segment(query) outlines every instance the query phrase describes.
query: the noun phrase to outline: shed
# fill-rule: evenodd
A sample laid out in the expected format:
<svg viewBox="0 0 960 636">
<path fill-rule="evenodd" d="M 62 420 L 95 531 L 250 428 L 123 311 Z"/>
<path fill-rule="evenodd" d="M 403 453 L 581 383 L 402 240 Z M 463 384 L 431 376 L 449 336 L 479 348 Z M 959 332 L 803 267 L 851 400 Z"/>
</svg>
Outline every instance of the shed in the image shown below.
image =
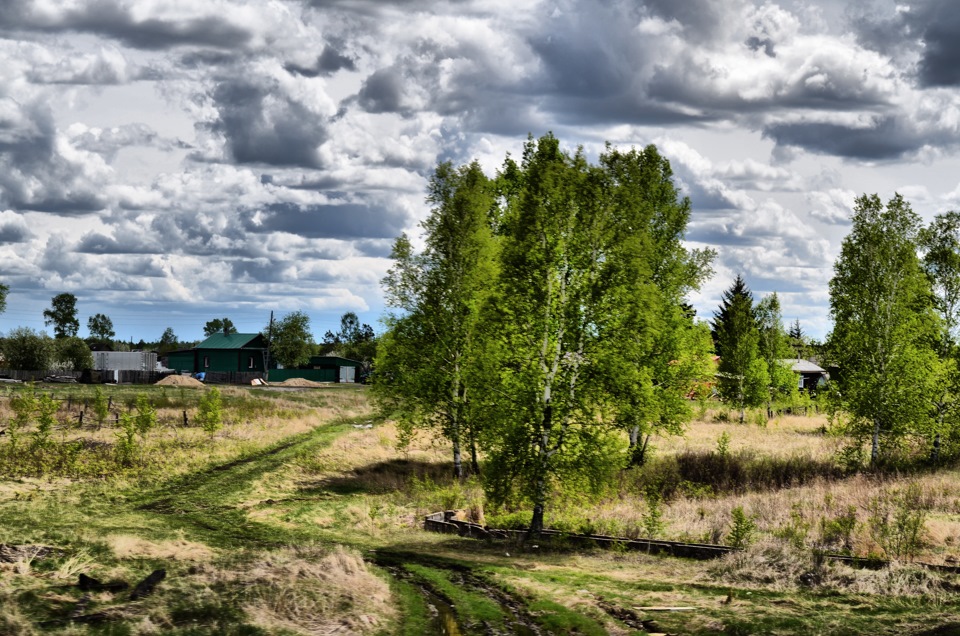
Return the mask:
<svg viewBox="0 0 960 636">
<path fill-rule="evenodd" d="M 358 370 L 362 366 L 362 362 L 336 356 L 312 356 L 307 364 L 295 369 L 270 369 L 270 381 L 281 381 L 292 378 L 301 378 L 319 382 L 352 383 L 357 382 Z"/>
<path fill-rule="evenodd" d="M 828 372 L 816 364 L 808 360 L 799 359 L 781 359 L 779 362 L 790 368 L 794 373 L 798 375 L 798 389 L 811 391 L 815 389 L 829 378 Z"/>
<path fill-rule="evenodd" d="M 98 371 L 155 371 L 157 366 L 157 354 L 153 352 L 136 351 L 126 352 L 104 351 L 97 351 L 93 353 L 94 359 L 94 369 Z"/>
</svg>

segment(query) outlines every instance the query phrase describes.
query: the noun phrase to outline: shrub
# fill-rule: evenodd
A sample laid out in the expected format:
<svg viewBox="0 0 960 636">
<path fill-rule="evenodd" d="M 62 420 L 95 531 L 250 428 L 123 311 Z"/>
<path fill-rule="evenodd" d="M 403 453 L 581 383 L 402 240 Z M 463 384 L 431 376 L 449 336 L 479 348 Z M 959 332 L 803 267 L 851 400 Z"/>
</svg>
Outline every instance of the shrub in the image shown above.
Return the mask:
<svg viewBox="0 0 960 636">
<path fill-rule="evenodd" d="M 141 438 L 145 438 L 148 432 L 157 426 L 157 415 L 156 411 L 145 394 L 139 393 L 136 398 L 136 406 L 137 414 L 135 418 L 135 427 Z"/>
<path fill-rule="evenodd" d="M 223 424 L 223 412 L 221 395 L 219 389 L 214 387 L 210 389 L 200 398 L 196 420 L 204 431 L 211 435 L 222 428 Z"/>
<path fill-rule="evenodd" d="M 922 535 L 928 509 L 921 487 L 915 481 L 902 490 L 897 489 L 883 493 L 872 499 L 869 508 L 870 516 L 868 522 L 872 538 L 879 544 L 890 558 L 913 557 L 922 545 Z"/>
<path fill-rule="evenodd" d="M 752 542 L 756 529 L 756 524 L 753 518 L 747 515 L 744 511 L 742 507 L 738 506 L 731 511 L 731 522 L 730 531 L 726 540 L 728 545 L 732 547 L 741 549 L 746 547 Z"/>
</svg>

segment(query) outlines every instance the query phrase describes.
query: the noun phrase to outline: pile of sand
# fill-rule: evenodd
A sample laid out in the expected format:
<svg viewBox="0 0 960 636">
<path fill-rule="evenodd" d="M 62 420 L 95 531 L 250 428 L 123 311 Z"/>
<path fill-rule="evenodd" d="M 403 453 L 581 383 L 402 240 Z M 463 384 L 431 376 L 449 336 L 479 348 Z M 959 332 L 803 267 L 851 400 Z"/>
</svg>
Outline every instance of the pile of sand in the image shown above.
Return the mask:
<svg viewBox="0 0 960 636">
<path fill-rule="evenodd" d="M 270 383 L 279 386 L 306 387 L 321 387 L 325 384 L 301 378 L 290 378 L 279 383 Z"/>
<path fill-rule="evenodd" d="M 163 378 L 154 384 L 164 386 L 179 386 L 197 388 L 205 386 L 203 383 L 193 377 L 181 375 L 170 375 Z"/>
</svg>

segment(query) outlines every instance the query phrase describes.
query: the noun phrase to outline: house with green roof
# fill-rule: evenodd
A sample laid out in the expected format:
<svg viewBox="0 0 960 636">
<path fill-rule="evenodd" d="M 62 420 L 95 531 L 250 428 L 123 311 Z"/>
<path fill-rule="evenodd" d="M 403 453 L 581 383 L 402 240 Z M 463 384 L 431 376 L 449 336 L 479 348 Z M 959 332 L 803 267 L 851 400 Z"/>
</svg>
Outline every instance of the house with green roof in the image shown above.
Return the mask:
<svg viewBox="0 0 960 636">
<path fill-rule="evenodd" d="M 192 349 L 171 352 L 168 356 L 167 366 L 181 373 L 218 372 L 231 372 L 264 373 L 267 346 L 266 341 L 262 334 L 238 333 L 218 333 L 211 336 Z"/>
</svg>

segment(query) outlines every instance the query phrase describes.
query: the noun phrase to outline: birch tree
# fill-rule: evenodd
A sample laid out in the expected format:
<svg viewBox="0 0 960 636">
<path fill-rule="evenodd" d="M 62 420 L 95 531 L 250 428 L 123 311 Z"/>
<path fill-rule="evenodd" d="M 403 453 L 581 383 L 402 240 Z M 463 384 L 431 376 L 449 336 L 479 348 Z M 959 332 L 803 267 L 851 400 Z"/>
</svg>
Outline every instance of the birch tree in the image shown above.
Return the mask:
<svg viewBox="0 0 960 636">
<path fill-rule="evenodd" d="M 479 472 L 477 445 L 477 419 L 470 416 L 480 395 L 475 398 L 470 369 L 476 367 L 478 320 L 480 310 L 496 279 L 495 246 L 489 219 L 494 206 L 493 186 L 476 162 L 459 168 L 442 162 L 431 179 L 427 201 L 434 206 L 422 225 L 426 249 L 418 255 L 405 235 L 397 239 L 392 254 L 394 264 L 383 282 L 388 305 L 400 311 L 386 319 L 387 331 L 379 345 L 373 386 L 380 400 L 393 411 L 407 431 L 421 426 L 439 430 L 452 444 L 454 476 L 463 478 L 463 447 L 469 448 L 472 471 Z"/>
<path fill-rule="evenodd" d="M 892 450 L 907 436 L 925 434 L 929 431 L 933 384 L 939 372 L 935 348 L 939 339 L 940 322 L 933 308 L 930 281 L 923 273 L 917 253 L 917 244 L 920 221 L 908 204 L 898 193 L 885 206 L 877 195 L 863 195 L 856 200 L 851 231 L 845 239 L 829 285 L 831 314 L 834 324 L 830 346 L 841 373 L 839 384 L 842 405 L 851 415 L 849 431 L 857 441 L 869 437 L 871 443 L 870 462 L 875 465 L 885 451 Z"/>
<path fill-rule="evenodd" d="M 608 148 L 597 165 L 591 165 L 581 151 L 568 155 L 552 134 L 526 143 L 521 164 L 507 160 L 500 176 L 505 205 L 499 225 L 501 240 L 501 269 L 496 294 L 489 305 L 491 336 L 499 342 L 497 408 L 489 411 L 493 420 L 485 437 L 489 464 L 484 483 L 493 501 L 524 501 L 532 506 L 530 533 L 540 533 L 551 496 L 559 489 L 581 491 L 598 487 L 628 460 L 622 444 L 622 429 L 672 418 L 666 396 L 678 389 L 667 370 L 674 347 L 667 342 L 691 324 L 676 318 L 683 287 L 671 281 L 691 275 L 693 286 L 702 278 L 710 254 L 690 255 L 681 245 L 689 203 L 678 200 L 667 163 L 652 148 L 623 154 Z"/>
</svg>

